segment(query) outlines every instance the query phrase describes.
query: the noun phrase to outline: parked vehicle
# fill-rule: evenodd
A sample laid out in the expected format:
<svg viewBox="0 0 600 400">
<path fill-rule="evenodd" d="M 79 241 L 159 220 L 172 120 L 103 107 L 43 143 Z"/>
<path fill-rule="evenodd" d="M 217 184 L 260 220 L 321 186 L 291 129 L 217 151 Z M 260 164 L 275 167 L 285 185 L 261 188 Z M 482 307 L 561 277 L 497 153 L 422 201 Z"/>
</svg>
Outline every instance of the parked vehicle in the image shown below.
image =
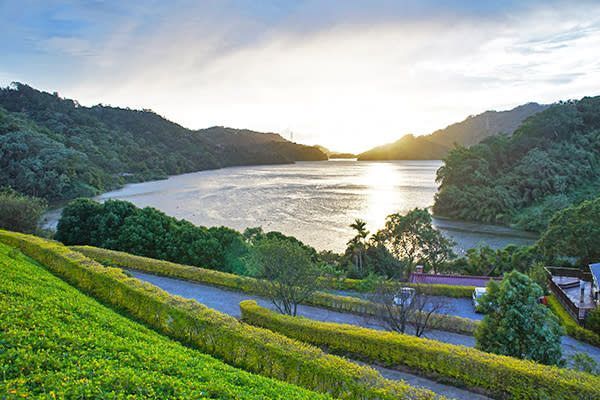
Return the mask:
<svg viewBox="0 0 600 400">
<path fill-rule="evenodd" d="M 394 304 L 398 306 L 405 306 L 409 305 L 413 298 L 415 293 L 415 289 L 414 288 L 406 287 L 402 287 L 396 294 L 393 299 Z"/>
<path fill-rule="evenodd" d="M 487 293 L 487 288 L 483 287 L 476 287 L 473 292 L 472 297 L 473 305 L 475 309 L 476 312 L 482 312 L 480 311 L 479 310 L 481 305 L 480 303 L 481 297 Z"/>
</svg>

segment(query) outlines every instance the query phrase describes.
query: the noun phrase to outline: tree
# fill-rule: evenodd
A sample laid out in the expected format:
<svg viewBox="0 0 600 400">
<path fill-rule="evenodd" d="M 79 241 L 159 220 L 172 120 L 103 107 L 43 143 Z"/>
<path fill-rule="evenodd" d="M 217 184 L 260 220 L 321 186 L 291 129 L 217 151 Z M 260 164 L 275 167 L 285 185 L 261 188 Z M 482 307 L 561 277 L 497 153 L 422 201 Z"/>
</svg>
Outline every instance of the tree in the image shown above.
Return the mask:
<svg viewBox="0 0 600 400">
<path fill-rule="evenodd" d="M 576 206 L 571 206 L 556 213 L 550 221 L 547 229 L 542 236 L 537 245 L 543 249 L 546 253 L 578 258 L 578 265 L 585 266 L 600 260 L 600 196 L 592 201 L 585 201 Z"/>
<path fill-rule="evenodd" d="M 277 309 L 282 313 L 296 316 L 297 306 L 311 296 L 318 288 L 318 279 L 321 274 L 319 268 L 313 263 L 310 253 L 299 244 L 286 239 L 276 238 L 264 238 L 253 246 L 254 266 L 253 276 L 263 279 L 259 284 L 261 288 L 271 300 Z"/>
<path fill-rule="evenodd" d="M 373 238 L 374 243 L 383 243 L 394 257 L 405 264 L 404 278 L 408 278 L 418 263 L 423 263 L 437 269 L 441 264 L 455 255 L 451 250 L 452 242 L 448 240 L 440 233 L 433 228 L 431 215 L 428 210 L 416 208 L 404 215 L 398 213 L 387 216 L 385 228 L 377 232 Z"/>
<path fill-rule="evenodd" d="M 9 188 L 0 187 L 0 228 L 13 231 L 25 233 L 35 233 L 38 229 L 38 223 L 42 214 L 44 213 L 47 207 L 46 201 L 42 199 L 30 196 L 22 195 Z"/>
<path fill-rule="evenodd" d="M 428 269 L 433 270 L 434 274 L 447 269 L 448 262 L 457 256 L 451 248 L 456 245 L 456 242 L 445 237 L 440 231 L 433 229 L 427 229 L 423 234 L 422 240 L 423 254 L 422 261 Z"/>
<path fill-rule="evenodd" d="M 415 336 L 420 337 L 431 327 L 431 317 L 434 313 L 438 313 L 446 307 L 444 300 L 438 296 L 430 296 L 423 293 L 420 287 L 413 288 L 403 287 L 400 282 L 391 283 L 388 281 L 379 281 L 376 292 L 371 299 L 374 302 L 381 304 L 381 306 L 378 310 L 377 318 L 385 324 L 389 329 L 397 332 L 404 333 L 409 325 L 414 328 Z"/>
<path fill-rule="evenodd" d="M 360 219 L 355 219 L 354 223 L 350 224 L 350 227 L 357 231 L 357 235 L 347 243 L 349 245 L 353 252 L 357 252 L 358 254 L 355 259 L 357 271 L 362 271 L 363 267 L 364 253 L 366 245 L 366 238 L 369 232 L 365 230 L 366 222 Z"/>
<path fill-rule="evenodd" d="M 561 364 L 562 349 L 560 338 L 564 331 L 555 315 L 546 307 L 538 302 L 539 297 L 543 295 L 541 288 L 525 275 L 516 271 L 505 275 L 503 280 L 499 285 L 488 283 L 488 293 L 482 297 L 481 302 L 489 304 L 489 312 L 475 331 L 476 348 L 488 352 L 510 356 L 522 359 L 528 359 L 546 364 Z"/>
</svg>

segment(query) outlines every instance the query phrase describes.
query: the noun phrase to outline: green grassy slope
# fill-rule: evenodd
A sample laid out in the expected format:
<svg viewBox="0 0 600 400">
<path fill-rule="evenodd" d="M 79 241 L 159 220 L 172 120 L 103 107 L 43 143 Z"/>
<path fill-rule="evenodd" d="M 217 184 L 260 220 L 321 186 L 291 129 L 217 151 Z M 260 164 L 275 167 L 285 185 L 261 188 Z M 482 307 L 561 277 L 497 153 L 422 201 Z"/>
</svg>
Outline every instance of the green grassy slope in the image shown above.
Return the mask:
<svg viewBox="0 0 600 400">
<path fill-rule="evenodd" d="M 135 399 L 147 398 L 178 399 L 218 398 L 223 399 L 312 399 L 328 397 L 293 386 L 238 370 L 208 356 L 170 340 L 114 312 L 81 293 L 10 247 L 0 244 L 0 378 L 0 399 L 27 398 L 52 399 L 56 398 Z"/>
</svg>

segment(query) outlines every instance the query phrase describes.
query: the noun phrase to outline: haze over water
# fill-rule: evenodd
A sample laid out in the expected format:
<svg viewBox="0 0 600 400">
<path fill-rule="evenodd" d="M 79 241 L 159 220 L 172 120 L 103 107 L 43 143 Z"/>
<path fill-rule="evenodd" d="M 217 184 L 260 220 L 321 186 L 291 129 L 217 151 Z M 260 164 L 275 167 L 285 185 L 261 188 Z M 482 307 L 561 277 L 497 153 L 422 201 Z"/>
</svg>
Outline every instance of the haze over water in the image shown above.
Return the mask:
<svg viewBox="0 0 600 400">
<path fill-rule="evenodd" d="M 98 196 L 99 201 L 110 198 L 129 201 L 140 207 L 152 206 L 176 218 L 185 219 L 197 225 L 212 226 L 224 225 L 242 231 L 248 227 L 262 226 L 265 231 L 275 230 L 295 237 L 319 250 L 343 251 L 355 232 L 349 227 L 356 217 L 367 221 L 367 229 L 372 233 L 384 226 L 386 216 L 396 212 L 405 213 L 416 207 L 430 207 L 437 188 L 435 180 L 436 170 L 442 165 L 441 161 L 360 162 L 352 160 L 333 160 L 321 162 L 304 162 L 288 165 L 237 167 L 173 176 L 166 180 L 127 185 L 123 189 Z M 535 235 L 502 227 L 436 220 L 435 224 L 458 242 L 457 250 L 461 252 L 482 242 L 494 247 L 502 247 L 508 243 L 529 244 L 535 242 Z"/>
</svg>

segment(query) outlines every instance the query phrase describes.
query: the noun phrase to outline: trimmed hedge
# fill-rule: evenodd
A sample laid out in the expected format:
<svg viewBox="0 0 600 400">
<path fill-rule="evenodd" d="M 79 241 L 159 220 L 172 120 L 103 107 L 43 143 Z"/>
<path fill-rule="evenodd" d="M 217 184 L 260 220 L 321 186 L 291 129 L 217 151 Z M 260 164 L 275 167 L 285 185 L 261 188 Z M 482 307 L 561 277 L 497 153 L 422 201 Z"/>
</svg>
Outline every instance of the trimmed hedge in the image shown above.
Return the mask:
<svg viewBox="0 0 600 400">
<path fill-rule="evenodd" d="M 402 285 L 406 287 L 420 288 L 421 292 L 428 295 L 461 298 L 471 298 L 475 287 L 473 286 L 462 286 L 438 284 L 420 284 L 407 282 L 403 282 Z M 323 283 L 327 288 L 335 290 L 343 290 L 354 291 L 362 293 L 372 292 L 372 289 L 363 280 L 351 279 L 346 278 L 344 279 L 323 279 Z"/>
<path fill-rule="evenodd" d="M 563 307 L 554 296 L 547 296 L 548 301 L 548 305 L 553 312 L 557 315 L 561 323 L 566 329 L 568 335 L 576 339 L 590 344 L 596 346 L 600 346 L 600 335 L 599 335 L 592 331 L 584 328 L 579 325 Z"/>
<path fill-rule="evenodd" d="M 0 243 L 0 332 L 0 364 L 2 368 L 2 381 L 0 385 L 0 399 L 112 399 L 116 400 L 171 399 L 214 399 L 261 400 L 268 399 L 291 400 L 331 400 L 329 396 L 235 368 L 197 350 L 187 347 L 117 313 L 77 290 L 16 249 Z"/>
<path fill-rule="evenodd" d="M 177 264 L 171 262 L 132 255 L 127 253 L 88 246 L 71 246 L 71 248 L 103 264 L 116 265 L 153 274 L 231 288 L 256 295 L 265 295 L 260 284 L 256 279 L 208 269 Z M 338 311 L 357 313 L 369 315 L 380 315 L 382 306 L 373 302 L 353 297 L 341 296 L 323 292 L 317 292 L 307 300 L 306 304 L 327 308 Z M 465 334 L 472 335 L 479 322 L 474 320 L 451 315 L 433 314 L 430 319 L 430 326 L 435 329 Z"/>
<path fill-rule="evenodd" d="M 372 330 L 344 324 L 324 323 L 304 318 L 281 315 L 259 306 L 253 301 L 242 301 L 240 305 L 243 320 L 252 324 L 273 330 L 290 337 L 320 346 L 324 346 L 334 353 L 351 354 L 366 360 L 380 362 L 388 366 L 404 365 L 441 376 L 457 383 L 486 389 L 500 398 L 527 399 L 567 399 L 580 400 L 600 398 L 600 377 L 572 370 L 548 366 L 529 361 L 487 353 L 471 348 L 447 344 L 436 341 L 390 332 Z"/>
<path fill-rule="evenodd" d="M 171 295 L 150 284 L 128 277 L 116 268 L 105 267 L 58 243 L 27 235 L 0 230 L 0 241 L 17 248 L 69 282 L 100 300 L 125 311 L 133 317 L 143 321 L 152 328 L 168 336 L 190 345 L 242 369 L 288 382 L 342 399 L 432 399 L 439 398 L 431 391 L 414 388 L 404 383 L 386 380 L 373 369 L 349 362 L 339 357 L 328 355 L 316 348 L 264 329 L 247 325 L 234 318 L 211 309 L 195 301 Z"/>
</svg>

